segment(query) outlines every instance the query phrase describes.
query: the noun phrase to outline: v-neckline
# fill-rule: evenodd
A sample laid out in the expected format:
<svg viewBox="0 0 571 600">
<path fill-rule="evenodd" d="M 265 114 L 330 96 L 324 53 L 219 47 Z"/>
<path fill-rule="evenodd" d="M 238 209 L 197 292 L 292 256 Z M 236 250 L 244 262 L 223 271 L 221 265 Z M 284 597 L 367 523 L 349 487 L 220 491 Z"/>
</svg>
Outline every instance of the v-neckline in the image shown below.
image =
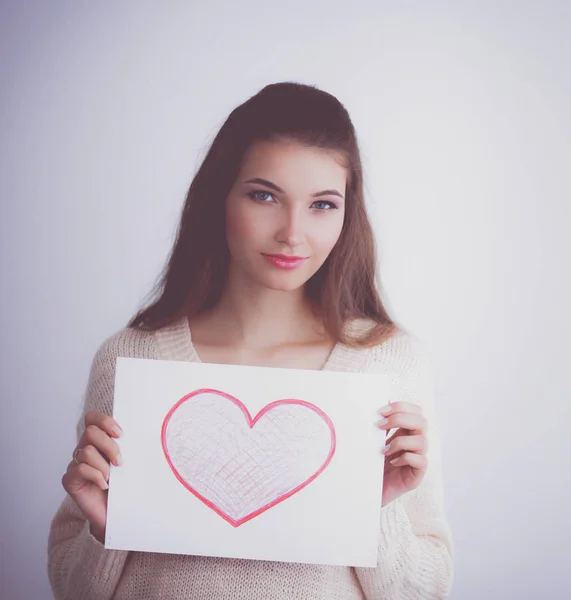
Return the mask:
<svg viewBox="0 0 571 600">
<path fill-rule="evenodd" d="M 192 340 L 192 330 L 190 326 L 189 318 L 184 318 L 184 323 L 187 330 L 189 346 L 190 346 L 189 350 L 194 359 L 193 362 L 204 363 L 201 359 Z M 329 370 L 330 365 L 334 361 L 340 345 L 337 341 L 329 353 L 325 362 L 320 369 L 312 369 L 310 370 L 324 371 Z"/>
<path fill-rule="evenodd" d="M 184 317 L 179 320 L 155 331 L 159 357 L 166 360 L 179 360 L 204 364 L 199 355 L 193 343 L 190 323 L 188 317 Z M 362 351 L 336 341 L 321 369 L 310 369 L 320 371 L 360 371 L 364 365 L 362 364 L 364 357 Z"/>
</svg>

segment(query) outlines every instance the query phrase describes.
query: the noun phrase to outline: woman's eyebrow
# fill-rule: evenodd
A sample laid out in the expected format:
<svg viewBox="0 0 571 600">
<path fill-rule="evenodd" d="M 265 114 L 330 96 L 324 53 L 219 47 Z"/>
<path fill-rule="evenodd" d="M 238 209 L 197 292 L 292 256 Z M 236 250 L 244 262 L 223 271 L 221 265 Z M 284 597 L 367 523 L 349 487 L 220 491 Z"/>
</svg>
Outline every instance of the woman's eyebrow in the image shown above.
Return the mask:
<svg viewBox="0 0 571 600">
<path fill-rule="evenodd" d="M 286 193 L 280 187 L 268 180 L 261 178 L 254 178 L 246 181 L 245 183 L 254 183 L 267 186 L 280 193 Z M 329 189 L 316 193 L 311 196 L 318 197 L 326 195 L 334 195 L 344 199 L 344 196 L 338 191 L 333 189 Z"/>
</svg>

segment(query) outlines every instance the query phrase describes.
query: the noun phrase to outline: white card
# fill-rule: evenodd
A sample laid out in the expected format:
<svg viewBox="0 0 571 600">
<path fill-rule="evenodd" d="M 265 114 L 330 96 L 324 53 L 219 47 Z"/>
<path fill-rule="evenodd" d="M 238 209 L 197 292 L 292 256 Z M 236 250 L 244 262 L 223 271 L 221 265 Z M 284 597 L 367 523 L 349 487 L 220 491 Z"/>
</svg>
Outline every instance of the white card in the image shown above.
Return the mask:
<svg viewBox="0 0 571 600">
<path fill-rule="evenodd" d="M 378 428 L 378 409 L 392 400 L 392 385 L 388 375 L 242 366 L 127 358 L 117 358 L 114 405 L 114 417 L 125 432 L 118 440 L 124 465 L 111 468 L 105 547 L 115 549 L 335 565 L 374 567 L 377 563 L 382 488 L 384 432 Z"/>
</svg>

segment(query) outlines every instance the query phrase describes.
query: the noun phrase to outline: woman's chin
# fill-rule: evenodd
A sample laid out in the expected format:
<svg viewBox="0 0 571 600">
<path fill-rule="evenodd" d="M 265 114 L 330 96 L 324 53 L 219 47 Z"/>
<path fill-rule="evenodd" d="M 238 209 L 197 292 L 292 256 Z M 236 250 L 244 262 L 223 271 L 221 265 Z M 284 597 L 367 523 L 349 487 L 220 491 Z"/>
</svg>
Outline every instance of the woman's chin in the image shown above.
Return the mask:
<svg viewBox="0 0 571 600">
<path fill-rule="evenodd" d="M 315 271 L 310 265 L 305 265 L 300 268 L 294 269 L 283 269 L 272 266 L 263 265 L 263 269 L 253 269 L 249 264 L 247 279 L 253 280 L 261 287 L 276 291 L 290 292 L 298 290 L 304 287 L 307 282 L 313 275 Z"/>
<path fill-rule="evenodd" d="M 294 291 L 304 286 L 308 279 L 307 273 L 296 272 L 284 270 L 283 272 L 271 273 L 265 273 L 258 277 L 258 281 L 266 288 L 277 291 Z"/>
<path fill-rule="evenodd" d="M 265 287 L 272 290 L 277 291 L 282 291 L 286 292 L 298 290 L 304 286 L 307 280 L 308 279 L 302 278 L 293 278 L 289 281 L 276 281 L 276 279 L 270 280 L 269 279 L 262 282 Z"/>
<path fill-rule="evenodd" d="M 260 274 L 259 281 L 267 288 L 278 291 L 294 291 L 304 287 L 311 277 L 315 274 L 316 270 L 314 269 L 303 268 L 301 269 L 289 270 L 285 269 L 272 272 Z"/>
</svg>

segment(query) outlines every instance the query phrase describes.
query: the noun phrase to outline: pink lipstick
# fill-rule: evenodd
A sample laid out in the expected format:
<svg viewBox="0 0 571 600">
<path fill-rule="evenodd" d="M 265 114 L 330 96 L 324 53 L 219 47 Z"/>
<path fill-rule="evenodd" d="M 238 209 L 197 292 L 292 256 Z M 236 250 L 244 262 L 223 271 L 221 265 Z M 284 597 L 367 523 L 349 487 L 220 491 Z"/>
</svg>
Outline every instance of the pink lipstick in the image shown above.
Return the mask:
<svg viewBox="0 0 571 600">
<path fill-rule="evenodd" d="M 300 266 L 306 259 L 305 257 L 291 256 L 280 254 L 263 254 L 264 258 L 273 265 L 279 268 L 288 269 L 294 269 Z"/>
</svg>

